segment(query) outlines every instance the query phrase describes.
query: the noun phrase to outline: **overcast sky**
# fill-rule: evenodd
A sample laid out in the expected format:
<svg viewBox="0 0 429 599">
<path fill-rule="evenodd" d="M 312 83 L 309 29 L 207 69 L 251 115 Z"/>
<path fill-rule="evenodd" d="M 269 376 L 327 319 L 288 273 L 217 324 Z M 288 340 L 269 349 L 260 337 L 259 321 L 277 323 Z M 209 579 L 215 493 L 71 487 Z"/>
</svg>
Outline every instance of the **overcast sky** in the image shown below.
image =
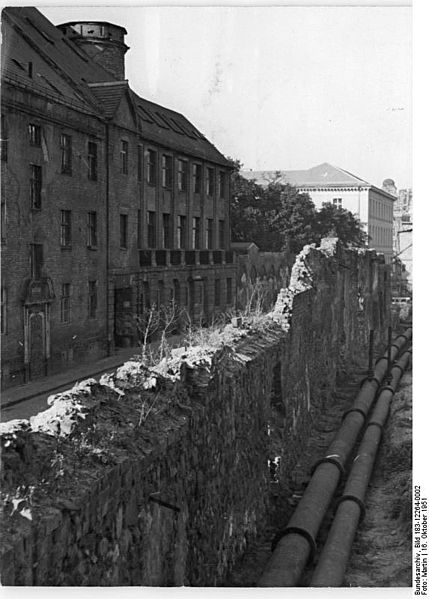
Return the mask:
<svg viewBox="0 0 429 599">
<path fill-rule="evenodd" d="M 126 56 L 126 76 L 134 90 L 144 97 L 183 113 L 226 155 L 240 159 L 246 169 L 306 169 L 325 161 L 350 171 L 378 186 L 388 177 L 393 178 L 399 188 L 411 185 L 411 9 L 405 7 L 138 7 L 44 7 L 38 8 L 55 24 L 71 20 L 105 20 L 124 26 L 127 30 L 126 43 L 131 47 Z"/>
</svg>

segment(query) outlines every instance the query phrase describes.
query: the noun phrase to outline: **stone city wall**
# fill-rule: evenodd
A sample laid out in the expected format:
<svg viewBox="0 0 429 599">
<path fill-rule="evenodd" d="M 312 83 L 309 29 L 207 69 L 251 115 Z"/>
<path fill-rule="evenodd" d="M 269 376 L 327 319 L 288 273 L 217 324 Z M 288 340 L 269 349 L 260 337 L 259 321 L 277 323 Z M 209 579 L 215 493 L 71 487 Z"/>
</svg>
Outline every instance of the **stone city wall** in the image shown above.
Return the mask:
<svg viewBox="0 0 429 599">
<path fill-rule="evenodd" d="M 270 480 L 286 486 L 288 473 L 304 446 L 314 418 L 327 406 L 337 373 L 347 368 L 347 362 L 366 354 L 369 329 L 374 326 L 378 345 L 385 339 L 390 301 L 386 266 L 373 251 L 344 250 L 333 240 L 324 240 L 320 249 L 308 245 L 295 260 L 289 288 L 281 291 L 272 313 L 227 325 L 222 331 L 202 332 L 199 345 L 176 349 L 158 365 L 148 369 L 139 362 L 129 362 L 99 382 L 89 380 L 50 400 L 51 408 L 28 420 L 1 424 L 3 509 L 1 574 L 3 585 L 175 585 L 212 586 L 220 584 L 231 566 L 265 522 L 269 509 Z"/>
</svg>

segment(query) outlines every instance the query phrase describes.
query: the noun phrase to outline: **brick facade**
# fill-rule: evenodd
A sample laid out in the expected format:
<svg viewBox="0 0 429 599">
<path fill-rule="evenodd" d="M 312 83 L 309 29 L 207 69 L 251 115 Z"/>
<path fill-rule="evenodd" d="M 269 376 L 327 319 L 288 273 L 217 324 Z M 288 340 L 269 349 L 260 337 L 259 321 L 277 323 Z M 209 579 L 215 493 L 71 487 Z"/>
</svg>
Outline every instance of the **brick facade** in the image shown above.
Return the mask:
<svg viewBox="0 0 429 599">
<path fill-rule="evenodd" d="M 2 158 L 2 342 L 3 382 L 5 386 L 31 380 L 59 370 L 74 362 L 96 358 L 112 351 L 115 344 L 121 346 L 137 343 L 139 336 L 135 322 L 149 307 L 175 299 L 194 321 L 210 322 L 218 313 L 235 304 L 236 270 L 229 240 L 229 162 L 181 115 L 137 97 L 117 70 L 116 78 L 81 50 L 92 45 L 75 45 L 66 25 L 56 28 L 33 8 L 4 9 L 3 31 Z M 51 44 L 46 50 L 38 33 Z M 117 35 L 126 30 L 112 25 Z"/>
</svg>

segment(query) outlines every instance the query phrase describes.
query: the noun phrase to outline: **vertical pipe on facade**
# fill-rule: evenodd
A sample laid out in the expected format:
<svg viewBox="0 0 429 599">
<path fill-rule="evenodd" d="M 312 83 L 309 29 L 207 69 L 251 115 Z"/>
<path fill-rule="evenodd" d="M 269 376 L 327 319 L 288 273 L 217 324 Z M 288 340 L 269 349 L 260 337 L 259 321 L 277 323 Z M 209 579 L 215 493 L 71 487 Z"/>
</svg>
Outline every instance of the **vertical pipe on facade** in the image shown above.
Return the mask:
<svg viewBox="0 0 429 599">
<path fill-rule="evenodd" d="M 279 540 L 261 578 L 258 582 L 259 587 L 287 587 L 296 585 L 309 558 L 316 551 L 316 537 L 341 477 L 345 471 L 345 467 L 362 428 L 380 385 L 387 372 L 389 349 L 377 362 L 373 378 L 364 382 L 351 409 L 346 413 L 342 425 L 328 449 L 326 456 L 317 461 L 314 466 L 311 479 L 298 505 L 287 526 L 278 536 Z M 394 360 L 411 337 L 411 328 L 399 336 L 392 345 Z"/>
<path fill-rule="evenodd" d="M 109 275 L 110 257 L 110 197 L 109 199 L 110 191 L 110 180 L 109 157 L 109 146 L 110 142 L 109 129 L 109 123 L 105 122 L 105 146 L 106 196 L 106 261 L 106 323 L 107 345 L 107 355 L 111 355 L 112 351 L 112 341 L 110 329 L 110 303 L 109 299 L 110 287 Z"/>
<path fill-rule="evenodd" d="M 387 419 L 392 399 L 403 373 L 409 362 L 410 352 L 405 352 L 397 364 L 392 367 L 392 380 L 390 386 L 385 387 L 381 392 L 354 461 L 351 472 L 338 505 L 337 511 L 325 545 L 312 578 L 310 586 L 315 587 L 337 587 L 342 585 L 353 542 L 358 525 L 364 514 L 364 500 L 381 439 L 382 429 Z"/>
</svg>

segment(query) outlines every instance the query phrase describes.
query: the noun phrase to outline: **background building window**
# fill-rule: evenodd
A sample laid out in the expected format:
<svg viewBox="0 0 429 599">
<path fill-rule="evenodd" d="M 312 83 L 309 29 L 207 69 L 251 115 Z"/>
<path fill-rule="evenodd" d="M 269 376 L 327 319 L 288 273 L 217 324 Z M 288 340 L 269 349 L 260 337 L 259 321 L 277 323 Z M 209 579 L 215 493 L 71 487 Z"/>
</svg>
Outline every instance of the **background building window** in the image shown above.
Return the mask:
<svg viewBox="0 0 429 599">
<path fill-rule="evenodd" d="M 89 318 L 95 318 L 97 310 L 97 281 L 88 281 L 88 288 L 89 292 L 88 295 L 88 314 Z"/>
<path fill-rule="evenodd" d="M 201 193 L 202 176 L 202 169 L 201 165 L 197 164 L 193 164 L 193 192 L 198 194 Z"/>
<path fill-rule="evenodd" d="M 88 212 L 87 232 L 88 233 L 87 242 L 88 247 L 97 247 L 97 212 Z"/>
<path fill-rule="evenodd" d="M 124 214 L 120 214 L 120 247 L 125 249 L 126 247 L 127 249 L 128 241 L 128 215 Z"/>
<path fill-rule="evenodd" d="M 200 247 L 200 218 L 198 217 L 194 217 L 192 223 L 192 248 L 195 249 L 199 249 Z"/>
<path fill-rule="evenodd" d="M 179 215 L 177 218 L 177 240 L 179 249 L 185 249 L 186 245 L 186 216 Z"/>
<path fill-rule="evenodd" d="M 72 231 L 71 214 L 71 210 L 61 210 L 60 236 L 60 243 L 61 247 L 66 248 L 71 247 L 72 239 Z"/>
<path fill-rule="evenodd" d="M 220 279 L 215 279 L 214 284 L 215 282 L 214 293 L 214 305 L 216 306 L 220 306 L 221 300 L 221 294 Z"/>
<path fill-rule="evenodd" d="M 0 319 L 1 317 L 0 326 L 0 330 L 1 334 L 3 334 L 7 333 L 7 290 L 6 288 L 2 286 L 1 291 L 1 312 Z"/>
<path fill-rule="evenodd" d="M 226 196 L 226 174 L 224 171 L 220 171 L 219 174 L 219 194 L 220 198 L 224 199 Z"/>
<path fill-rule="evenodd" d="M 30 199 L 31 207 L 34 209 L 40 210 L 42 206 L 41 206 L 42 174 L 42 167 L 37 165 L 31 164 L 30 167 Z"/>
<path fill-rule="evenodd" d="M 72 173 L 72 136 L 65 134 L 61 134 L 60 138 L 61 160 L 61 173 L 70 174 Z"/>
<path fill-rule="evenodd" d="M 88 144 L 88 178 L 91 180 L 97 180 L 97 175 L 98 177 L 97 171 L 98 167 L 97 162 L 97 152 L 98 148 L 96 143 L 89 141 Z"/>
<path fill-rule="evenodd" d="M 31 277 L 36 280 L 40 279 L 42 275 L 43 261 L 43 244 L 31 244 Z"/>
<path fill-rule="evenodd" d="M 153 150 L 147 150 L 147 182 L 151 185 L 156 185 L 156 179 L 157 153 Z"/>
<path fill-rule="evenodd" d="M 148 211 L 147 215 L 148 217 L 147 227 L 148 243 L 149 248 L 156 248 L 156 215 L 155 211 Z"/>
<path fill-rule="evenodd" d="M 181 302 L 181 291 L 180 282 L 178 279 L 174 279 L 173 282 L 173 300 L 176 306 L 179 306 Z"/>
<path fill-rule="evenodd" d="M 70 283 L 63 283 L 61 291 L 60 308 L 60 319 L 62 323 L 70 323 L 70 291 L 71 287 Z"/>
<path fill-rule="evenodd" d="M 40 147 L 41 145 L 41 127 L 38 125 L 33 124 L 29 124 L 29 140 L 31 145 Z"/>
<path fill-rule="evenodd" d="M 178 189 L 183 192 L 187 190 L 187 174 L 188 165 L 187 161 L 182 160 L 178 160 Z"/>
<path fill-rule="evenodd" d="M 137 149 L 137 175 L 138 181 L 142 181 L 143 175 L 143 146 L 138 144 Z"/>
<path fill-rule="evenodd" d="M 124 140 L 121 141 L 120 160 L 120 170 L 122 174 L 128 174 L 128 151 L 129 153 L 128 146 L 128 142 Z"/>
<path fill-rule="evenodd" d="M 219 236 L 219 248 L 224 250 L 225 246 L 225 221 L 223 220 L 219 220 L 219 232 L 218 230 Z"/>
<path fill-rule="evenodd" d="M 166 248 L 170 248 L 171 246 L 171 221 L 170 214 L 168 213 L 164 213 L 163 216 L 163 247 Z"/>
<path fill-rule="evenodd" d="M 210 196 L 214 196 L 215 186 L 215 170 L 212 168 L 208 167 L 207 169 L 206 186 L 206 194 Z"/>
<path fill-rule="evenodd" d="M 173 162 L 172 157 L 167 155 L 162 155 L 162 186 L 165 188 L 171 189 L 172 185 L 173 177 Z"/>
<path fill-rule="evenodd" d="M 213 249 L 213 219 L 207 219 L 206 240 L 207 238 L 207 249 Z"/>
<path fill-rule="evenodd" d="M 333 203 L 337 208 L 341 208 L 342 206 L 342 198 L 333 198 Z"/>
</svg>

